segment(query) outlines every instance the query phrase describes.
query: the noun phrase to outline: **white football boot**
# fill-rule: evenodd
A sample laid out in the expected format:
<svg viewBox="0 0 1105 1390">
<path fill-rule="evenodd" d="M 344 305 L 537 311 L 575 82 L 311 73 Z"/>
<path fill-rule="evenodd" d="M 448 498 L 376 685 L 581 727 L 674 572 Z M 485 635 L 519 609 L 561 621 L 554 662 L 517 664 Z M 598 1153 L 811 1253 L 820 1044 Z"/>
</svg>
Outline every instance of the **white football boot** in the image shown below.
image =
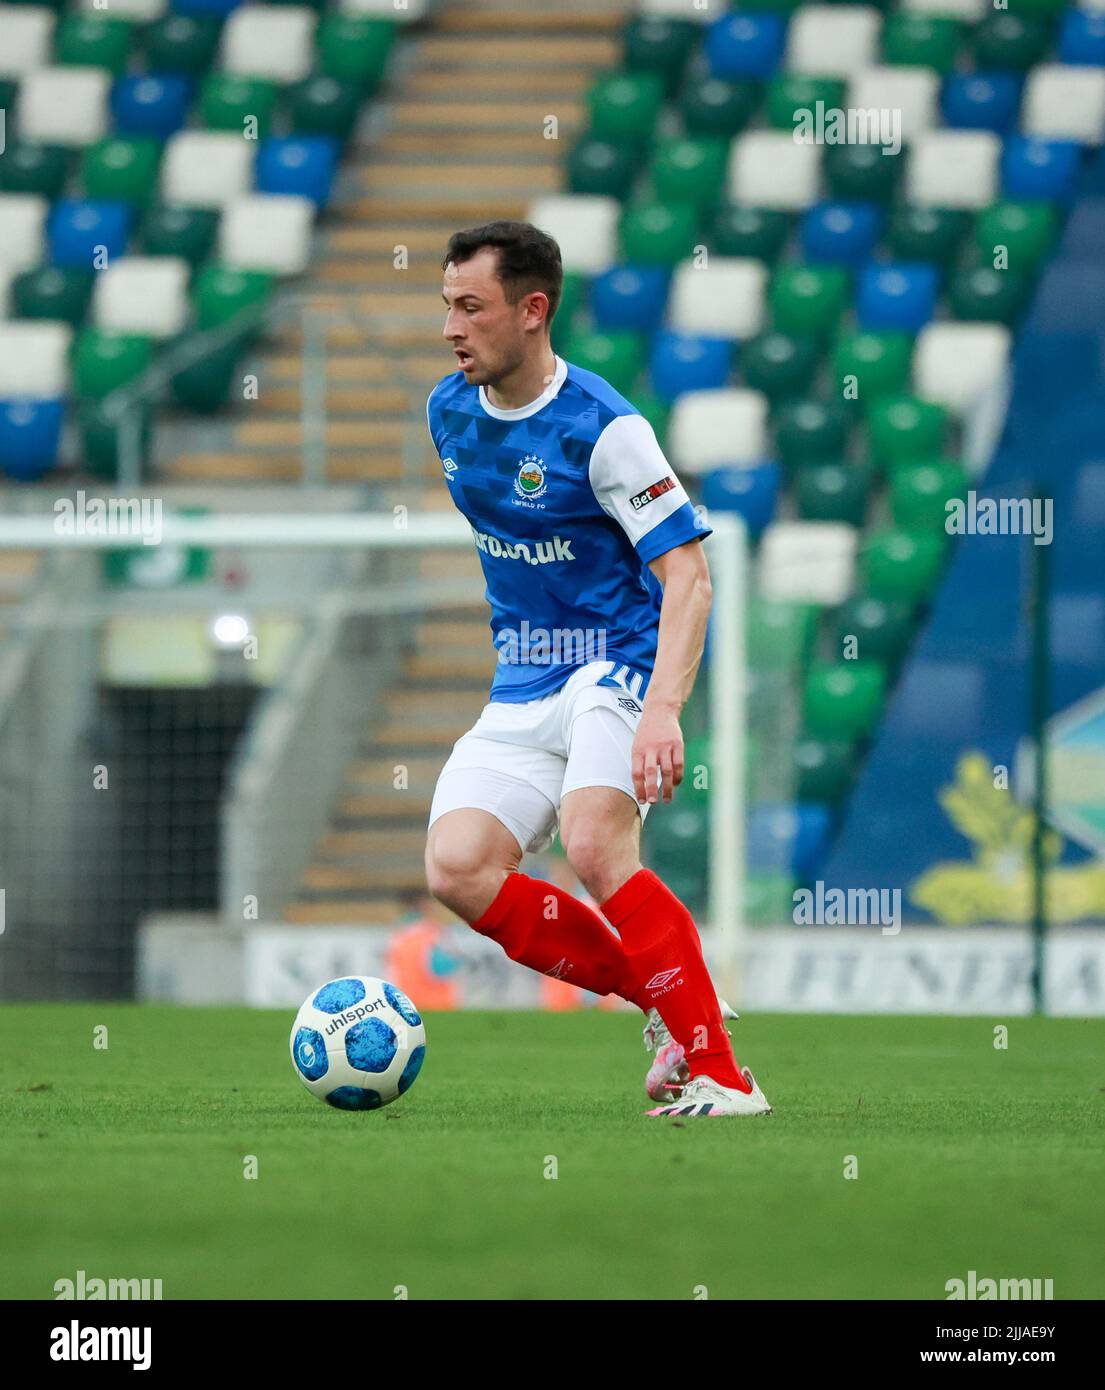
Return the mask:
<svg viewBox="0 0 1105 1390">
<path fill-rule="evenodd" d="M 657 1010 L 650 1009 L 643 1032 L 645 1049 L 656 1055 L 646 1077 L 646 1092 L 652 1100 L 669 1101 L 679 1096 L 689 1074 L 683 1046 L 675 1041 Z M 735 1020 L 740 1017 L 724 1000 L 718 1000 L 723 1020 Z"/>
<path fill-rule="evenodd" d="M 705 1075 L 696 1076 L 684 1085 L 679 1099 L 645 1112 L 650 1116 L 688 1117 L 705 1116 L 746 1116 L 772 1114 L 772 1108 L 747 1067 L 741 1072 L 751 1088 L 750 1093 L 722 1086 Z"/>
</svg>

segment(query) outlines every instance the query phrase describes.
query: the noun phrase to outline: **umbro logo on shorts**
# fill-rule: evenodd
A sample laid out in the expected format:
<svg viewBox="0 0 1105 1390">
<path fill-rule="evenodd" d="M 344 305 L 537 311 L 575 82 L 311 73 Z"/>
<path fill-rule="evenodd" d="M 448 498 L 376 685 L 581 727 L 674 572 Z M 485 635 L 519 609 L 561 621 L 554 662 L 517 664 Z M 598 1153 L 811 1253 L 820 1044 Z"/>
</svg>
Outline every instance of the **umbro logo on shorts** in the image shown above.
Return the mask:
<svg viewBox="0 0 1105 1390">
<path fill-rule="evenodd" d="M 642 706 L 635 700 L 630 697 L 620 697 L 617 701 L 618 706 L 631 713 L 642 713 Z"/>
<path fill-rule="evenodd" d="M 649 991 L 660 990 L 681 973 L 682 966 L 658 972 L 645 984 L 644 988 Z"/>
</svg>

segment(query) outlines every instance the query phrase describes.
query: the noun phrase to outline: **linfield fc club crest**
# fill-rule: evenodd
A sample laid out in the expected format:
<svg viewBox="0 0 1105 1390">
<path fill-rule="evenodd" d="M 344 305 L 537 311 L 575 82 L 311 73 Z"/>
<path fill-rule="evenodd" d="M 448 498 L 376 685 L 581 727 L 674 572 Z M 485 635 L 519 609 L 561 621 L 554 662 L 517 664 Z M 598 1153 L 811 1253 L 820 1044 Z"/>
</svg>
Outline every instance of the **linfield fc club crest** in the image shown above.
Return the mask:
<svg viewBox="0 0 1105 1390">
<path fill-rule="evenodd" d="M 528 501 L 533 501 L 543 496 L 547 490 L 548 485 L 543 461 L 535 455 L 527 455 L 521 460 L 514 482 L 514 489 L 518 497 Z"/>
</svg>

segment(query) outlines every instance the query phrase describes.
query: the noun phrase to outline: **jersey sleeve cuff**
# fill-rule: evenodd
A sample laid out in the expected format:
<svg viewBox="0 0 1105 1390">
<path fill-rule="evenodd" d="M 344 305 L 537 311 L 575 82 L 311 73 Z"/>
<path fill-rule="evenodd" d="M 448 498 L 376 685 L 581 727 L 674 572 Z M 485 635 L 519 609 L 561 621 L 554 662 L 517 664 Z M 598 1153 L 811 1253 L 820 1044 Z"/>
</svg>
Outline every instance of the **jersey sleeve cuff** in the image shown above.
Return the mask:
<svg viewBox="0 0 1105 1390">
<path fill-rule="evenodd" d="M 701 524 L 691 503 L 686 502 L 639 540 L 634 548 L 642 562 L 647 563 L 661 555 L 690 541 L 704 539 L 712 533 L 711 528 Z"/>
</svg>

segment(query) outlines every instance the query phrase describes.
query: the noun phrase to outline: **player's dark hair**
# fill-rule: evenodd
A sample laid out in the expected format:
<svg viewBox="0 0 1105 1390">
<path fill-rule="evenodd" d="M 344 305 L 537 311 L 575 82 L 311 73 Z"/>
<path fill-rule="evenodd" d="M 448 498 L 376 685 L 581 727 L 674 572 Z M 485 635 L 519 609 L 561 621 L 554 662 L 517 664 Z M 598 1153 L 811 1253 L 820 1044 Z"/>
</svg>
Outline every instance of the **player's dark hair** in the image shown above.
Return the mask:
<svg viewBox="0 0 1105 1390">
<path fill-rule="evenodd" d="M 554 238 L 526 222 L 500 220 L 454 233 L 450 238 L 442 263 L 443 270 L 451 263 L 459 265 L 487 246 L 499 251 L 497 277 L 503 285 L 506 302 L 514 304 L 524 295 L 538 290 L 546 294 L 549 305 L 546 327 L 551 323 L 561 300 L 563 281 L 563 271 L 560 250 Z"/>
</svg>

